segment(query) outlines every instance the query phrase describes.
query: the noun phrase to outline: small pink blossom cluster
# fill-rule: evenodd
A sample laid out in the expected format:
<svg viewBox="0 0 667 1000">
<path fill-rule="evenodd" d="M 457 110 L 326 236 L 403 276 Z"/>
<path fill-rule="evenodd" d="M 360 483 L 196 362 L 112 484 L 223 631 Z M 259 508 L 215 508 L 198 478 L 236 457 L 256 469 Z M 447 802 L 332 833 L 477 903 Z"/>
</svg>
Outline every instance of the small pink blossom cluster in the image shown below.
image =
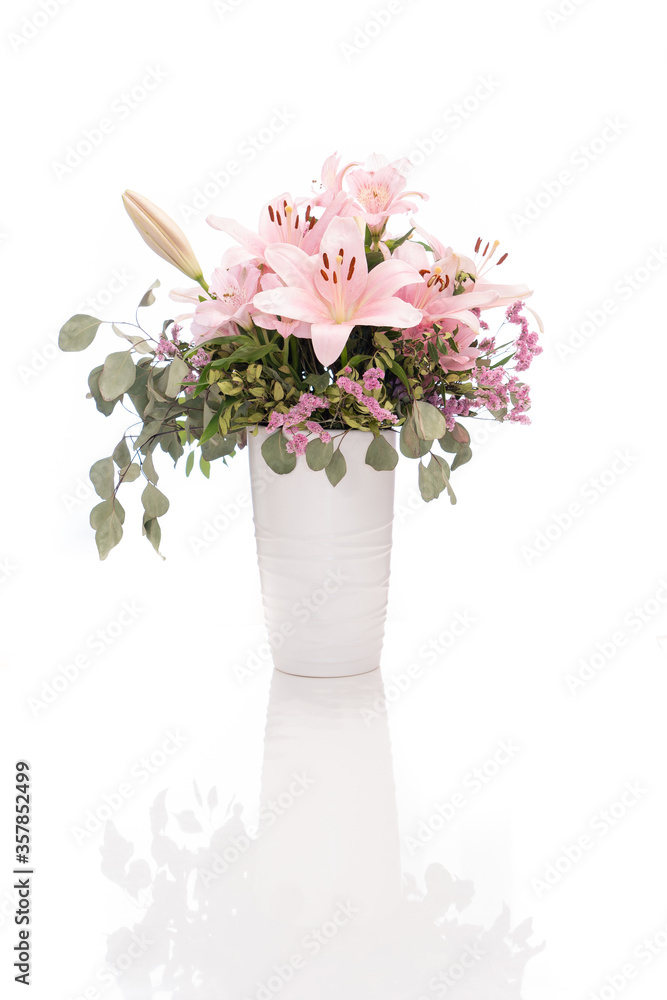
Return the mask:
<svg viewBox="0 0 667 1000">
<path fill-rule="evenodd" d="M 485 406 L 491 413 L 512 406 L 507 415 L 508 421 L 526 424 L 531 422 L 526 412 L 530 407 L 529 387 L 519 381 L 516 375 L 509 374 L 502 366 L 494 369 L 475 367 L 471 373 L 477 384 L 475 404 Z"/>
<path fill-rule="evenodd" d="M 466 417 L 470 415 L 472 404 L 470 400 L 463 398 L 458 399 L 454 397 L 449 397 L 445 402 L 444 407 L 440 407 L 446 421 L 447 430 L 452 431 L 456 423 L 456 418 L 460 416 Z"/>
<path fill-rule="evenodd" d="M 381 388 L 381 384 L 385 376 L 385 372 L 380 368 L 370 368 L 363 374 L 362 379 L 366 390 L 370 391 Z"/>
<path fill-rule="evenodd" d="M 516 342 L 515 363 L 515 371 L 524 371 L 529 368 L 534 357 L 542 353 L 543 349 L 538 342 L 538 334 L 530 331 L 527 319 L 523 313 L 524 302 L 519 300 L 506 309 L 506 320 L 511 323 L 520 326 L 521 332 Z"/>
<path fill-rule="evenodd" d="M 166 359 L 164 358 L 174 356 L 178 350 L 177 344 L 164 337 L 161 337 L 157 345 L 155 353 L 156 359 L 160 361 Z"/>
<path fill-rule="evenodd" d="M 390 410 L 383 408 L 375 398 L 364 393 L 364 385 L 358 382 L 355 382 L 345 375 L 341 375 L 336 380 L 336 385 L 345 393 L 353 396 L 357 401 L 365 406 L 373 417 L 379 422 L 388 421 L 392 423 L 396 423 L 398 418 Z M 379 387 L 380 383 L 376 374 L 370 378 L 378 383 L 375 387 Z M 370 372 L 377 372 L 379 369 L 371 369 Z"/>
<path fill-rule="evenodd" d="M 317 435 L 326 444 L 331 441 L 331 434 L 315 421 L 309 418 L 316 409 L 328 409 L 329 405 L 328 401 L 311 393 L 303 393 L 296 404 L 285 413 L 273 412 L 270 417 L 268 425 L 269 431 L 274 431 L 280 428 L 292 434 L 286 445 L 287 451 L 299 455 L 304 454 L 308 441 L 308 437 L 305 433 L 294 431 L 295 428 L 302 426 L 311 434 Z"/>
</svg>

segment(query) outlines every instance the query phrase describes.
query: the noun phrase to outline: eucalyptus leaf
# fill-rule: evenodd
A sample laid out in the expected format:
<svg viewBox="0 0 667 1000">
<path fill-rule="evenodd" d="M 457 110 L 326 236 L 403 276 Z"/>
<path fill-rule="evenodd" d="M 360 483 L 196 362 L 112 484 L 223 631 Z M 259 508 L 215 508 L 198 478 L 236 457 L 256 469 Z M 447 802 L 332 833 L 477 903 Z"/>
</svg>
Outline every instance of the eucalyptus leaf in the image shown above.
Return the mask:
<svg viewBox="0 0 667 1000">
<path fill-rule="evenodd" d="M 261 448 L 262 454 L 267 464 L 277 474 L 287 474 L 293 471 L 296 466 L 297 459 L 295 454 L 286 450 L 287 440 L 281 429 L 269 435 L 265 440 Z"/>
<path fill-rule="evenodd" d="M 210 463 L 202 455 L 200 458 L 200 468 L 203 474 L 207 479 L 210 478 Z"/>
<path fill-rule="evenodd" d="M 439 438 L 440 447 L 447 453 L 458 453 L 461 447 L 461 445 L 454 437 L 451 431 L 447 430 L 445 434 Z"/>
<path fill-rule="evenodd" d="M 125 519 L 125 511 L 117 499 L 107 499 L 96 505 L 91 511 L 90 516 L 90 524 L 93 529 L 97 530 L 105 520 L 109 518 L 114 510 L 122 526 Z"/>
<path fill-rule="evenodd" d="M 105 400 L 110 401 L 119 397 L 133 386 L 136 380 L 136 367 L 132 357 L 132 350 L 114 353 L 108 356 L 104 364 L 99 380 L 100 393 Z"/>
<path fill-rule="evenodd" d="M 121 470 L 121 477 L 123 482 L 133 482 L 141 475 L 141 469 L 138 463 L 130 463 L 128 466 Z"/>
<path fill-rule="evenodd" d="M 395 448 L 388 442 L 384 436 L 378 435 L 370 444 L 365 457 L 365 463 L 378 471 L 391 471 L 396 467 L 398 460 L 398 454 Z"/>
<path fill-rule="evenodd" d="M 146 536 L 159 556 L 163 559 L 165 558 L 160 551 L 159 548 L 161 540 L 161 528 L 157 519 L 158 518 L 150 518 L 144 521 L 143 532 Z"/>
<path fill-rule="evenodd" d="M 452 472 L 472 459 L 472 449 L 467 445 L 463 445 L 455 457 L 452 464 Z"/>
<path fill-rule="evenodd" d="M 332 459 L 333 453 L 333 442 L 324 443 L 319 437 L 315 437 L 307 444 L 305 454 L 307 463 L 310 469 L 314 471 L 320 471 L 326 468 Z"/>
<path fill-rule="evenodd" d="M 76 314 L 67 321 L 59 331 L 58 346 L 63 352 L 80 352 L 87 348 L 94 339 L 102 321 L 86 314 Z"/>
<path fill-rule="evenodd" d="M 238 442 L 236 434 L 232 434 L 224 436 L 216 434 L 201 446 L 201 452 L 203 456 L 207 461 L 211 462 L 219 458 L 233 454 Z"/>
<path fill-rule="evenodd" d="M 168 375 L 164 391 L 167 396 L 174 398 L 183 390 L 182 381 L 190 373 L 190 368 L 185 361 L 178 357 L 174 357 L 167 369 Z"/>
<path fill-rule="evenodd" d="M 346 461 L 339 447 L 334 453 L 331 460 L 325 470 L 327 477 L 334 488 L 343 479 L 347 471 Z"/>
<path fill-rule="evenodd" d="M 154 485 L 158 483 L 159 476 L 155 468 L 151 451 L 147 451 L 143 459 L 142 466 L 142 470 L 147 479 Z"/>
<path fill-rule="evenodd" d="M 123 437 L 116 447 L 113 453 L 113 460 L 117 466 L 122 469 L 131 463 L 131 457 L 125 436 Z"/>
<path fill-rule="evenodd" d="M 108 401 L 104 400 L 99 389 L 99 378 L 104 366 L 100 365 L 91 371 L 88 378 L 89 393 L 89 397 L 94 398 L 98 411 L 108 416 L 113 412 L 118 400 Z"/>
<path fill-rule="evenodd" d="M 138 308 L 146 307 L 152 305 L 155 301 L 155 297 L 153 294 L 154 289 L 160 286 L 160 281 L 156 279 L 147 290 L 139 303 Z"/>
<path fill-rule="evenodd" d="M 108 457 L 100 460 L 94 463 L 89 472 L 89 476 L 97 494 L 103 499 L 107 499 L 111 497 L 113 493 L 114 483 L 114 465 L 112 457 Z"/>
<path fill-rule="evenodd" d="M 117 511 L 112 509 L 109 516 L 102 521 L 96 531 L 95 538 L 99 554 L 100 560 L 105 560 L 110 552 L 120 541 L 123 534 L 123 530 L 121 521 Z"/>
<path fill-rule="evenodd" d="M 400 431 L 399 446 L 402 454 L 413 459 L 421 458 L 430 451 L 432 441 L 422 440 L 417 433 L 412 414 L 401 427 Z"/>
<path fill-rule="evenodd" d="M 136 351 L 141 354 L 153 354 L 154 352 L 147 338 L 139 335 L 126 333 L 115 324 L 112 324 L 112 329 L 117 336 L 131 343 Z"/>
<path fill-rule="evenodd" d="M 192 471 L 194 465 L 195 457 L 195 453 L 193 449 L 189 454 L 186 460 L 185 471 L 186 477 L 189 477 Z"/>
<path fill-rule="evenodd" d="M 143 492 L 141 497 L 146 517 L 153 518 L 163 516 L 169 510 L 169 502 L 166 496 L 152 483 L 148 483 Z"/>
<path fill-rule="evenodd" d="M 413 410 L 414 425 L 417 435 L 423 440 L 427 440 L 432 441 L 443 436 L 447 430 L 445 417 L 435 406 L 423 400 L 419 400 L 414 403 Z"/>
</svg>

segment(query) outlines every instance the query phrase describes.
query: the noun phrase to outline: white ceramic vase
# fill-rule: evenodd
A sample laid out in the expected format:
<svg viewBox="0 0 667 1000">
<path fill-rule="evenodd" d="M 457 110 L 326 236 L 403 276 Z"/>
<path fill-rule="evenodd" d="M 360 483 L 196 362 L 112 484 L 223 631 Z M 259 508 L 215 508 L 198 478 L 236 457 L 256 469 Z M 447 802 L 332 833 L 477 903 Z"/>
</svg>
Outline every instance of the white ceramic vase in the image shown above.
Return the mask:
<svg viewBox="0 0 667 1000">
<path fill-rule="evenodd" d="M 315 677 L 339 677 L 366 673 L 380 666 L 389 583 L 394 495 L 394 471 L 377 471 L 365 464 L 365 455 L 372 438 L 367 431 L 348 431 L 340 447 L 347 464 L 347 475 L 333 488 L 324 471 L 315 472 L 308 468 L 305 457 L 299 456 L 293 472 L 279 476 L 270 470 L 260 452 L 269 430 L 261 426 L 256 436 L 248 435 L 255 530 L 264 610 L 275 667 L 285 673 Z M 383 435 L 396 448 L 396 433 L 390 430 Z"/>
</svg>

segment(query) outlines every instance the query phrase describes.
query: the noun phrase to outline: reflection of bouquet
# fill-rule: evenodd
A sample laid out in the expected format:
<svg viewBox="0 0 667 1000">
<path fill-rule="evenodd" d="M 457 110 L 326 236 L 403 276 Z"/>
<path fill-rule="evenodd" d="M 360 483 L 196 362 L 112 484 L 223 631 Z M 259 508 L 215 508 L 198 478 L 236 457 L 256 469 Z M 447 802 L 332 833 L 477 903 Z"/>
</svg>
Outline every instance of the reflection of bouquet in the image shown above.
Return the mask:
<svg viewBox="0 0 667 1000">
<path fill-rule="evenodd" d="M 113 980 L 126 1000 L 150 1000 L 154 997 L 212 1000 L 241 997 L 268 1000 L 274 995 L 317 997 L 321 1000 L 398 1000 L 450 996 L 463 1000 L 522 1000 L 525 965 L 546 946 L 531 944 L 532 920 L 513 924 L 507 905 L 489 926 L 474 923 L 464 914 L 475 896 L 473 883 L 455 878 L 439 863 L 428 865 L 423 888 L 409 875 L 401 893 L 379 922 L 349 921 L 332 943 L 304 948 L 300 967 L 290 969 L 289 961 L 302 944 L 296 924 L 288 916 L 276 921 L 267 916 L 255 892 L 256 840 L 244 826 L 240 804 L 225 812 L 218 804 L 215 788 L 204 798 L 195 784 L 198 809 L 175 813 L 167 808 L 167 792 L 160 792 L 151 809 L 152 846 L 150 860 L 135 857 L 135 847 L 109 822 L 101 850 L 103 871 L 141 909 L 140 920 L 117 930 L 108 938 L 107 965 L 98 976 L 104 982 Z"/>
<path fill-rule="evenodd" d="M 340 169 L 335 155 L 326 160 L 318 193 L 294 199 L 286 192 L 263 207 L 257 234 L 226 218 L 208 217 L 209 224 L 236 239 L 208 283 L 186 237 L 170 218 L 144 198 L 126 191 L 126 208 L 147 245 L 199 284 L 171 291 L 171 299 L 189 304 L 189 311 L 163 323 L 159 333 L 149 334 L 138 320 L 112 329 L 131 346 L 112 354 L 89 374 L 90 395 L 106 416 L 125 398 L 139 415 L 138 431 L 129 430 L 111 455 L 93 465 L 90 476 L 101 500 L 90 516 L 102 559 L 121 538 L 124 513 L 116 495 L 121 483 L 145 477 L 143 530 L 157 550 L 160 537 L 159 518 L 169 506 L 159 488 L 152 456 L 158 444 L 177 462 L 187 448 L 186 475 L 192 470 L 197 446 L 205 476 L 213 459 L 225 459 L 245 444 L 246 429 L 267 424 L 270 432 L 261 451 L 274 473 L 290 473 L 302 453 L 311 469 L 325 472 L 334 487 L 346 473 L 343 439 L 351 429 L 370 432 L 366 463 L 378 470 L 394 469 L 398 455 L 381 431 L 400 428 L 400 452 L 419 461 L 419 487 L 427 502 L 446 490 L 454 503 L 446 454 L 453 456 L 452 470 L 471 459 L 470 436 L 457 419 L 489 413 L 494 419 L 528 423 L 529 389 L 518 377 L 541 350 L 524 314 L 527 286 L 497 284 L 490 273 L 508 254 L 497 256 L 498 244 L 477 239 L 474 258 L 462 256 L 412 223 L 407 232 L 391 236 L 386 229 L 392 215 L 414 212 L 420 193 L 405 191 L 406 159 L 391 163 L 374 154 L 364 169 L 353 163 Z M 102 320 L 77 314 L 62 327 L 59 344 L 64 351 L 80 351 L 91 343 Z M 500 344 L 491 336 L 481 313 L 502 306 L 506 323 L 519 328 Z M 151 305 L 155 298 L 149 289 L 139 306 Z"/>
</svg>

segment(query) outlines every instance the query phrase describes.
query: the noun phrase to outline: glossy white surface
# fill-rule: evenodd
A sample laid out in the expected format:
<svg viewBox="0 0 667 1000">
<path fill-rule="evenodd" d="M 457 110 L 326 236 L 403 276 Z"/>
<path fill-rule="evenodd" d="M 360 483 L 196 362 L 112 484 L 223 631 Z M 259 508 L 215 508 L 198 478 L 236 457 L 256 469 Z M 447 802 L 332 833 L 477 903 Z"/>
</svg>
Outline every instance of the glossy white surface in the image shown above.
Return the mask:
<svg viewBox="0 0 667 1000">
<path fill-rule="evenodd" d="M 261 455 L 261 446 L 269 433 L 264 427 L 248 440 L 257 550 L 266 623 L 276 668 L 291 674 L 320 677 L 362 674 L 379 667 L 383 642 L 390 571 L 395 472 L 378 472 L 365 464 L 365 455 L 373 436 L 361 431 L 348 431 L 340 447 L 347 463 L 347 474 L 334 488 L 323 471 L 314 473 L 308 468 L 305 456 L 298 456 L 295 471 L 284 475 L 273 474 Z M 386 440 L 397 447 L 396 432 L 383 432 Z"/>
</svg>

